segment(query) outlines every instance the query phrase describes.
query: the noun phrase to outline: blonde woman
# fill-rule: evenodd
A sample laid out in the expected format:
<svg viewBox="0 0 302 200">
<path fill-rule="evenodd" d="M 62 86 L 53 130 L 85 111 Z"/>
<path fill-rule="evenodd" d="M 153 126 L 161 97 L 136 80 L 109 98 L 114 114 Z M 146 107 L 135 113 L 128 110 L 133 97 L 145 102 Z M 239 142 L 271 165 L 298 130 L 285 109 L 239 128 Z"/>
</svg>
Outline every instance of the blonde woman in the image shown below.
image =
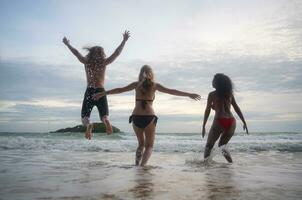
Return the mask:
<svg viewBox="0 0 302 200">
<path fill-rule="evenodd" d="M 200 100 L 200 95 L 167 88 L 160 84 L 154 81 L 154 74 L 151 67 L 145 64 L 141 69 L 139 75 L 138 81 L 132 83 L 124 87 L 112 89 L 107 91 L 98 93 L 94 95 L 94 99 L 96 100 L 106 95 L 117 94 L 125 92 L 132 90 L 135 90 L 135 94 L 136 100 L 135 107 L 132 114 L 129 118 L 129 123 L 133 122 L 132 123 L 134 131 L 137 137 L 138 142 L 138 146 L 136 152 L 135 164 L 143 166 L 147 163 L 152 153 L 155 135 L 155 131 L 157 120 L 158 119 L 153 108 L 153 102 L 155 98 L 155 92 L 158 91 L 169 94 L 179 96 L 185 96 L 195 100 Z"/>
</svg>

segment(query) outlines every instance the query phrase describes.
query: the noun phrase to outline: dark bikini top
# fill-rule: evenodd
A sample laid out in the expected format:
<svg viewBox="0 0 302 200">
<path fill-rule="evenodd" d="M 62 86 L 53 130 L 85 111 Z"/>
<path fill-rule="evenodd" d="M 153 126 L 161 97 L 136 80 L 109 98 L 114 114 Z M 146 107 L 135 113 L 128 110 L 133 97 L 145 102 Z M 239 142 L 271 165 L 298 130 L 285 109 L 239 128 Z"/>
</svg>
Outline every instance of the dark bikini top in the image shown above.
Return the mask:
<svg viewBox="0 0 302 200">
<path fill-rule="evenodd" d="M 153 102 L 154 100 L 155 99 L 150 100 L 144 99 L 136 99 L 136 101 L 146 101 Z"/>
<path fill-rule="evenodd" d="M 155 95 L 152 100 L 146 99 L 136 99 L 136 101 L 141 101 L 141 104 L 144 110 L 146 107 L 147 102 L 153 102 L 155 98 Z"/>
<path fill-rule="evenodd" d="M 146 101 L 153 102 L 155 98 L 155 94 L 152 100 L 146 99 L 136 99 L 136 101 Z"/>
</svg>

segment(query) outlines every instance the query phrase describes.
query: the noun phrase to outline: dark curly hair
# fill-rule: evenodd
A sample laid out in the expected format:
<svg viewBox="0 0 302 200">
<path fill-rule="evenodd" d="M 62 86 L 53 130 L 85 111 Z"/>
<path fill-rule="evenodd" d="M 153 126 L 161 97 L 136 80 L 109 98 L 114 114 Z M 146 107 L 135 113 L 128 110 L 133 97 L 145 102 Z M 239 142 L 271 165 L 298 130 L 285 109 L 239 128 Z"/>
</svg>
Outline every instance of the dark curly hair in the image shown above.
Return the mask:
<svg viewBox="0 0 302 200">
<path fill-rule="evenodd" d="M 218 98 L 225 103 L 229 104 L 233 95 L 233 84 L 230 78 L 226 75 L 222 73 L 216 73 L 213 79 L 213 86 L 216 90 Z"/>
</svg>

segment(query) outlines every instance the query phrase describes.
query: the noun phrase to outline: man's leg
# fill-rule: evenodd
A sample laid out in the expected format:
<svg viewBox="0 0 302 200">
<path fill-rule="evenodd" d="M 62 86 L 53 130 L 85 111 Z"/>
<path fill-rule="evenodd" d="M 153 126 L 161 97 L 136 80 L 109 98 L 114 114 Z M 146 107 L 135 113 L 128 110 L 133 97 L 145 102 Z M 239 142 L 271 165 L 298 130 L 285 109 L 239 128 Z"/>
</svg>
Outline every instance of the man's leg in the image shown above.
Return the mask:
<svg viewBox="0 0 302 200">
<path fill-rule="evenodd" d="M 103 122 L 106 128 L 106 131 L 108 135 L 112 134 L 113 130 L 109 120 L 109 112 L 107 98 L 108 97 L 104 96 L 100 98 L 96 103 L 96 105 L 98 109 L 101 121 Z"/>
<path fill-rule="evenodd" d="M 94 124 L 90 123 L 90 115 L 94 105 L 93 106 L 93 101 L 91 97 L 91 93 L 89 89 L 90 88 L 87 88 L 85 94 L 82 105 L 81 114 L 81 116 L 82 124 L 86 127 L 85 138 L 90 140 L 92 136 L 92 133 L 93 125 Z"/>
<path fill-rule="evenodd" d="M 108 135 L 112 134 L 113 130 L 111 125 L 109 119 L 108 115 L 106 115 L 101 118 L 101 119 L 103 123 L 104 123 L 106 128 L 106 132 Z"/>
</svg>

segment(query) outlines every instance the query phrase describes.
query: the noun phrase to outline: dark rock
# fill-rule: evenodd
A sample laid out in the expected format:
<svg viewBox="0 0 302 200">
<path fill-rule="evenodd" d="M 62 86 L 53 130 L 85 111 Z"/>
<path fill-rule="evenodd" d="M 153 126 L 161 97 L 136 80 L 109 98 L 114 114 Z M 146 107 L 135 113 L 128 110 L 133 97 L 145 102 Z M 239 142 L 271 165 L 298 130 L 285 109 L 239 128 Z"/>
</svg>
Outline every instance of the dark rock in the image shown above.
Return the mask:
<svg viewBox="0 0 302 200">
<path fill-rule="evenodd" d="M 87 128 L 82 125 L 78 125 L 74 127 L 71 127 L 60 129 L 53 132 L 59 133 L 72 132 L 85 132 Z M 106 131 L 105 125 L 102 123 L 93 123 L 93 132 L 96 133 L 105 133 Z M 112 126 L 113 130 L 113 133 L 119 133 L 122 131 L 116 127 Z"/>
</svg>

